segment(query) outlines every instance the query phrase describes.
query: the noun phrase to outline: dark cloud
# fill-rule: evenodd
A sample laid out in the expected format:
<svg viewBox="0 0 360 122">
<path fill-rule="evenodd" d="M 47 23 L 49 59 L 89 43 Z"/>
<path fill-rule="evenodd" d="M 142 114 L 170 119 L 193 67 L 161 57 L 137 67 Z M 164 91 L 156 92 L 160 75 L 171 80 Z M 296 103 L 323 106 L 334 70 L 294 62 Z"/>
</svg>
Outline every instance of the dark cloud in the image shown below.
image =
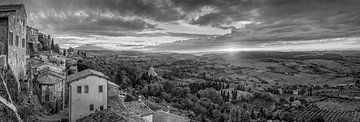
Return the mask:
<svg viewBox="0 0 360 122">
<path fill-rule="evenodd" d="M 229 23 L 225 17 L 231 18 L 231 22 L 242 21 L 249 21 L 260 22 L 257 24 L 250 25 L 244 28 L 233 29 L 232 33 L 214 38 L 203 38 L 177 42 L 172 44 L 165 44 L 155 47 L 159 49 L 177 49 L 181 50 L 192 49 L 196 47 L 199 49 L 202 48 L 206 49 L 219 47 L 229 45 L 245 46 L 252 47 L 267 43 L 278 41 L 290 41 L 307 40 L 333 38 L 344 37 L 356 37 L 360 36 L 360 1 L 356 0 L 272 0 L 249 0 L 245 1 L 235 0 L 222 1 L 218 0 L 212 0 L 205 2 L 200 0 L 195 3 L 182 1 L 178 5 L 186 6 L 188 5 L 191 7 L 184 7 L 190 10 L 202 6 L 210 5 L 220 10 L 219 12 L 205 15 L 196 20 L 191 21 L 192 24 L 205 25 L 211 25 L 217 27 L 222 27 L 217 25 L 219 24 Z"/>
<path fill-rule="evenodd" d="M 160 22 L 166 22 L 176 20 L 178 20 L 183 17 L 176 8 L 170 6 L 163 0 L 154 1 L 138 0 L 65 0 L 32 0 L 30 1 L 23 1 L 26 5 L 29 15 L 29 23 L 43 31 L 55 33 L 86 34 L 96 34 L 108 36 L 121 36 L 136 33 L 137 31 L 141 31 L 145 29 L 155 29 L 156 25 L 147 22 L 147 20 L 152 20 Z"/>
<path fill-rule="evenodd" d="M 197 19 L 192 19 L 190 22 L 190 24 L 192 24 L 205 25 L 214 24 L 214 26 L 219 23 L 224 23 L 224 18 L 225 18 L 227 17 L 217 13 L 211 13 L 209 14 L 208 14 L 201 16 Z"/>
<path fill-rule="evenodd" d="M 29 14 L 29 23 L 44 31 L 63 34 L 88 35 L 123 36 L 129 35 L 134 36 L 179 36 L 195 38 L 198 37 L 201 39 L 194 39 L 186 41 L 179 41 L 173 44 L 165 44 L 161 46 L 173 49 L 177 47 L 183 49 L 198 47 L 210 48 L 230 44 L 255 46 L 274 41 L 284 40 L 289 41 L 317 39 L 341 37 L 355 37 L 360 36 L 360 0 L 150 0 L 49 0 L 24 0 Z M 162 30 L 151 22 L 175 24 L 178 20 L 185 21 L 192 25 L 207 26 L 211 26 L 223 29 L 227 29 L 235 27 L 234 23 L 246 21 L 255 23 L 242 28 L 233 29 L 232 33 L 214 38 L 213 37 L 182 33 L 142 34 L 136 33 L 147 29 Z M 198 12 L 204 7 L 210 7 L 215 9 L 216 11 L 204 14 L 192 18 L 188 16 Z"/>
</svg>

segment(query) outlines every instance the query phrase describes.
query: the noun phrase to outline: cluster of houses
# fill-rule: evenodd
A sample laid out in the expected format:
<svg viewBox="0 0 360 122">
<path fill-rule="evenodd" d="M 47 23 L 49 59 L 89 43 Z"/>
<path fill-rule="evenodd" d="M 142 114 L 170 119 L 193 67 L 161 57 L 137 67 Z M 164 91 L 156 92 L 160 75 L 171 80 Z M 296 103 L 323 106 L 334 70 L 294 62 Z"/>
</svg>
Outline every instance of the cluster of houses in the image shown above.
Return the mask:
<svg viewBox="0 0 360 122">
<path fill-rule="evenodd" d="M 111 82 L 109 77 L 102 73 L 91 69 L 87 69 L 79 72 L 76 66 L 77 60 L 82 57 L 71 55 L 65 51 L 68 54 L 58 54 L 53 52 L 50 46 L 53 41 L 51 36 L 40 33 L 37 29 L 27 25 L 27 15 L 24 5 L 19 5 L 0 5 L 0 62 L 12 71 L 20 88 L 25 89 L 29 96 L 34 96 L 39 105 L 47 110 L 51 113 L 68 112 L 66 119 L 72 122 L 79 121 L 114 121 L 118 120 L 124 121 L 137 122 L 141 121 L 148 122 L 177 122 L 190 121 L 187 118 L 173 114 L 167 111 L 153 111 L 141 100 L 141 96 L 137 101 L 124 102 L 126 93 L 122 92 L 117 84 Z M 102 114 L 107 115 L 98 117 Z M 112 116 L 110 118 L 105 116 Z"/>
</svg>

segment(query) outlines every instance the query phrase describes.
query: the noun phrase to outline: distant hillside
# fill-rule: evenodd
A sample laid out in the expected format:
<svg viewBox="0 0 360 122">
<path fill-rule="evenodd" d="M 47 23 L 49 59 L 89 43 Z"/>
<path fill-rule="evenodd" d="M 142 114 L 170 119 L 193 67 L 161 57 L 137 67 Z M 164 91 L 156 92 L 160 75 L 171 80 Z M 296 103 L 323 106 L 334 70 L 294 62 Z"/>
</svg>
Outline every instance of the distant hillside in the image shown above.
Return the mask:
<svg viewBox="0 0 360 122">
<path fill-rule="evenodd" d="M 110 50 L 99 46 L 89 44 L 85 44 L 81 46 L 75 48 L 75 50 Z"/>
</svg>

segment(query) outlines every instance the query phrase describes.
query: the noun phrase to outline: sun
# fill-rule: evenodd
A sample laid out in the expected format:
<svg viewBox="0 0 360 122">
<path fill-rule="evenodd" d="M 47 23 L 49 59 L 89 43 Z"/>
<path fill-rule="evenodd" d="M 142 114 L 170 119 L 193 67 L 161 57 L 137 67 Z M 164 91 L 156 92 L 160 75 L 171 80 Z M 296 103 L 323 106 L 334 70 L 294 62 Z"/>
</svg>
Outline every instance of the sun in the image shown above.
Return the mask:
<svg viewBox="0 0 360 122">
<path fill-rule="evenodd" d="M 234 52 L 239 51 L 239 49 L 231 47 L 231 48 L 224 49 L 224 51 L 229 52 Z"/>
</svg>

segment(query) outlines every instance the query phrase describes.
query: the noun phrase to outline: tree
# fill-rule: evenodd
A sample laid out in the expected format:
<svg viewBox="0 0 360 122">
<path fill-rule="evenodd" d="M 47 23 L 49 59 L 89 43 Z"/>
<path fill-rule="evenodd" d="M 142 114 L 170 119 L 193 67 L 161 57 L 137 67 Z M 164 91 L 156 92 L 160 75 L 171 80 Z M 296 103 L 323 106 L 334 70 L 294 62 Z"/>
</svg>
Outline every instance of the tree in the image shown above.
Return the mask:
<svg viewBox="0 0 360 122">
<path fill-rule="evenodd" d="M 287 122 L 290 122 L 294 120 L 291 114 L 292 113 L 286 112 L 284 112 L 280 114 L 280 119 Z"/>
<path fill-rule="evenodd" d="M 201 97 L 207 98 L 211 100 L 213 102 L 220 105 L 223 103 L 223 100 L 220 94 L 213 88 L 205 88 L 207 89 L 198 91 L 198 93 L 200 96 Z"/>
<path fill-rule="evenodd" d="M 251 115 L 249 111 L 246 111 L 243 116 L 242 119 L 242 121 L 240 122 L 250 122 L 251 120 L 250 114 Z"/>
<path fill-rule="evenodd" d="M 230 110 L 229 117 L 229 121 L 227 122 L 241 122 L 242 116 L 243 112 L 244 113 L 242 109 L 243 108 L 238 107 L 234 107 Z"/>
<path fill-rule="evenodd" d="M 289 100 L 291 102 L 295 101 L 294 97 L 290 97 Z"/>
<path fill-rule="evenodd" d="M 69 47 L 67 51 L 70 52 L 74 52 L 74 48 L 70 47 Z"/>
<path fill-rule="evenodd" d="M 54 39 L 52 39 L 51 42 L 51 49 L 54 49 L 55 45 L 54 44 Z"/>
<path fill-rule="evenodd" d="M 59 44 L 55 44 L 55 47 L 54 45 L 53 50 L 54 52 L 59 54 L 60 52 L 60 48 Z"/>
</svg>

